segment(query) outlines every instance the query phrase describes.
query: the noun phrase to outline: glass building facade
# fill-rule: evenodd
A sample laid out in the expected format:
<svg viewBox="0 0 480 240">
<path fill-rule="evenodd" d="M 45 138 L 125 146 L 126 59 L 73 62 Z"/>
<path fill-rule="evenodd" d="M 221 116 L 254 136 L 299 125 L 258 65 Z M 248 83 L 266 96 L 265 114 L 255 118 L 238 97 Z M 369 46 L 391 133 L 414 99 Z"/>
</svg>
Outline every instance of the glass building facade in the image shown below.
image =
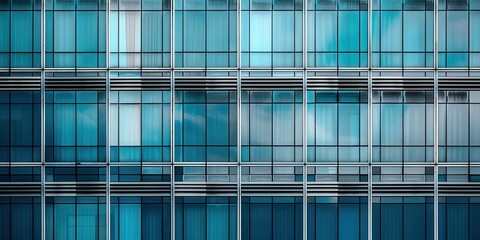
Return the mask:
<svg viewBox="0 0 480 240">
<path fill-rule="evenodd" d="M 128 240 L 132 239 L 225 240 L 303 239 L 308 240 L 480 240 L 480 30 L 480 0 L 0 0 L 0 239 L 73 240 Z"/>
</svg>

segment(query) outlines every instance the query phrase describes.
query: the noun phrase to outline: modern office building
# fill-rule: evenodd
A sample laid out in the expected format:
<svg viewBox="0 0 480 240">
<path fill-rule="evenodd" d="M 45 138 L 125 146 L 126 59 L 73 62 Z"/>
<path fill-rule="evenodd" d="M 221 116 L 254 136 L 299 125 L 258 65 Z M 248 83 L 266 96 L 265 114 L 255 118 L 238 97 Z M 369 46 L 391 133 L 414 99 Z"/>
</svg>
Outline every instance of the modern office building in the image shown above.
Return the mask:
<svg viewBox="0 0 480 240">
<path fill-rule="evenodd" d="M 0 0 L 0 240 L 167 240 L 235 240 L 318 240 L 455 240 L 480 239 L 480 0 Z"/>
</svg>

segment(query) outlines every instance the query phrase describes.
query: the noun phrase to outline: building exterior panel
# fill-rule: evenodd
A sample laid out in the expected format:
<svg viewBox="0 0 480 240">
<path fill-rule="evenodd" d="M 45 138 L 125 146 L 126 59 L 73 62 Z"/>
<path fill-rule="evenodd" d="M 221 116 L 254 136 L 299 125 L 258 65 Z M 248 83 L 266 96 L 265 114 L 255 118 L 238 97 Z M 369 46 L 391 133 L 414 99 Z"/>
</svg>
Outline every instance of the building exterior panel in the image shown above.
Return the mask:
<svg viewBox="0 0 480 240">
<path fill-rule="evenodd" d="M 429 239 L 478 239 L 480 183 L 480 33 L 478 29 L 480 2 L 475 0 L 114 0 L 2 0 L 0 4 L 0 182 L 0 239 L 185 239 Z"/>
</svg>

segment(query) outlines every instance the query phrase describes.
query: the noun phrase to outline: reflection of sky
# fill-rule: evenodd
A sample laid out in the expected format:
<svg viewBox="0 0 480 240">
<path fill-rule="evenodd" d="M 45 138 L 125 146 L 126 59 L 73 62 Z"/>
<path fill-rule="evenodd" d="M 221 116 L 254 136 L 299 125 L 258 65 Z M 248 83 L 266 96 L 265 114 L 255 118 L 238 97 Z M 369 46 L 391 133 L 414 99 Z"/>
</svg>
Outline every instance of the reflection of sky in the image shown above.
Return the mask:
<svg viewBox="0 0 480 240">
<path fill-rule="evenodd" d="M 464 11 L 449 11 L 447 14 L 447 44 L 447 51 L 468 51 L 468 12 Z"/>
<path fill-rule="evenodd" d="M 271 18 L 271 11 L 251 11 L 250 14 L 250 51 L 272 51 L 271 40 L 272 25 Z"/>
</svg>

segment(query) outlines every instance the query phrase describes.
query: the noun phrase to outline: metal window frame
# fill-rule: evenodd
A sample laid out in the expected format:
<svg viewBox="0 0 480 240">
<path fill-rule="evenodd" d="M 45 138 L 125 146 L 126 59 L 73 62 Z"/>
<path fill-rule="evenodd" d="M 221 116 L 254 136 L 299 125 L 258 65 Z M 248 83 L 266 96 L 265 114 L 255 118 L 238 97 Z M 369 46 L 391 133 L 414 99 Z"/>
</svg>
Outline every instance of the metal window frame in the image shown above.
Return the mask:
<svg viewBox="0 0 480 240">
<path fill-rule="evenodd" d="M 175 68 L 175 0 L 170 1 L 170 68 L 110 68 L 110 22 L 111 5 L 110 1 L 106 1 L 106 68 L 46 68 L 46 0 L 42 0 L 40 14 L 40 52 L 40 68 L 16 68 L 0 69 L 0 72 L 12 73 L 40 71 L 40 86 L 41 100 L 40 104 L 41 138 L 41 163 L 16 163 L 11 165 L 34 166 L 41 166 L 41 240 L 46 239 L 45 203 L 46 189 L 45 168 L 56 164 L 46 163 L 45 156 L 45 97 L 47 73 L 76 72 L 105 72 L 106 96 L 106 205 L 106 239 L 110 240 L 110 165 L 110 110 L 111 72 L 118 71 L 138 71 L 145 72 L 157 70 L 169 73 L 170 101 L 170 145 L 171 157 L 170 162 L 161 165 L 171 167 L 170 195 L 171 199 L 171 240 L 175 239 L 175 199 L 176 183 L 174 178 L 176 166 L 184 166 L 185 163 L 175 163 L 175 73 L 183 71 L 189 72 L 212 71 L 220 72 L 224 71 L 236 72 L 235 83 L 237 94 L 237 162 L 224 165 L 237 166 L 237 180 L 236 184 L 237 204 L 237 238 L 242 240 L 241 224 L 242 216 L 242 166 L 263 165 L 252 163 L 242 163 L 242 138 L 241 130 L 242 122 L 241 93 L 243 88 L 242 83 L 246 83 L 247 77 L 241 74 L 269 72 L 270 76 L 262 78 L 266 80 L 271 79 L 290 78 L 288 77 L 275 77 L 275 73 L 292 71 L 301 72 L 302 106 L 302 163 L 277 163 L 272 166 L 303 166 L 302 184 L 303 206 L 303 226 L 302 230 L 303 238 L 307 239 L 308 228 L 307 219 L 307 212 L 309 184 L 307 180 L 307 170 L 309 166 L 315 166 L 319 164 L 307 162 L 307 91 L 310 86 L 308 80 L 314 78 L 327 80 L 338 77 L 331 73 L 343 71 L 365 71 L 367 75 L 368 108 L 367 113 L 367 163 L 351 164 L 355 166 L 368 166 L 368 240 L 373 238 L 372 226 L 373 182 L 372 178 L 373 174 L 372 165 L 380 166 L 372 162 L 373 146 L 372 132 L 373 120 L 372 110 L 373 106 L 372 94 L 374 87 L 374 81 L 378 78 L 375 74 L 379 72 L 398 72 L 431 71 L 433 75 L 434 107 L 434 160 L 433 164 L 434 170 L 433 194 L 434 198 L 434 240 L 439 238 L 438 218 L 439 214 L 439 184 L 439 167 L 457 165 L 449 163 L 439 163 L 439 87 L 441 80 L 448 79 L 445 72 L 465 73 L 468 79 L 478 79 L 480 68 L 439 68 L 439 1 L 435 0 L 433 13 L 434 21 L 434 33 L 433 68 L 374 68 L 372 64 L 372 32 L 373 28 L 372 17 L 372 7 L 373 0 L 368 0 L 367 20 L 367 46 L 367 67 L 344 68 L 340 67 L 330 68 L 308 67 L 308 41 L 308 0 L 302 0 L 302 67 L 277 67 L 256 68 L 242 67 L 242 51 L 241 47 L 242 31 L 242 0 L 237 0 L 236 4 L 237 30 L 236 55 L 237 67 L 217 68 Z M 401 77 L 389 77 L 404 82 L 408 77 L 402 75 Z M 9 80 L 18 81 L 23 78 L 12 75 Z M 309 75 L 314 72 L 325 72 L 324 76 Z M 140 77 L 141 80 L 149 77 Z M 220 79 L 223 77 L 211 77 Z"/>
</svg>

